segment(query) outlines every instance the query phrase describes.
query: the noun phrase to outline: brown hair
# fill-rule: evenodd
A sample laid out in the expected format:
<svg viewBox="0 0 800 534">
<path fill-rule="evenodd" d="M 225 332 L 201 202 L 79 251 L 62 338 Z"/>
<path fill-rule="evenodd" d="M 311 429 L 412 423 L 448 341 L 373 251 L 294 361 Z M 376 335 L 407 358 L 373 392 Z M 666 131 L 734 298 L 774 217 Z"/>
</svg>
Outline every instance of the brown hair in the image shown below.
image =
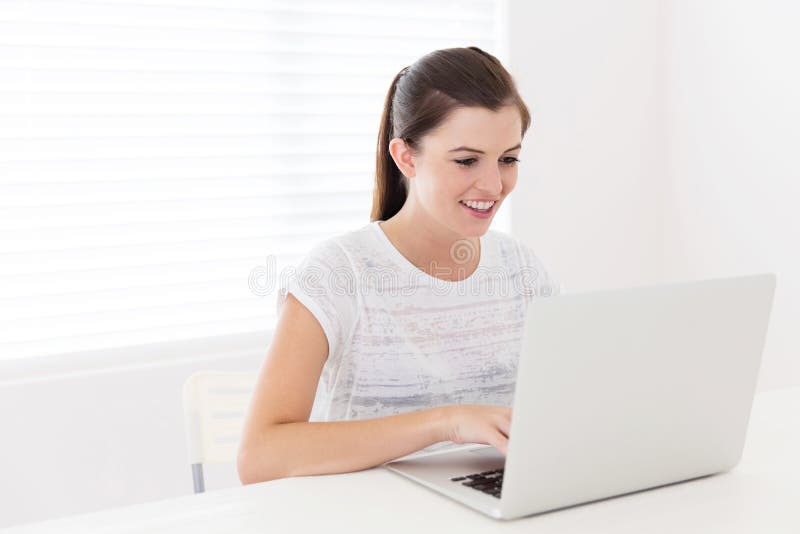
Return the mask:
<svg viewBox="0 0 800 534">
<path fill-rule="evenodd" d="M 389 151 L 389 142 L 396 137 L 403 139 L 412 150 L 419 151 L 419 140 L 440 125 L 453 110 L 463 107 L 483 107 L 495 111 L 508 104 L 518 107 L 522 121 L 522 137 L 530 126 L 531 118 L 527 107 L 518 93 L 513 79 L 497 58 L 475 46 L 435 50 L 420 58 L 411 65 L 401 69 L 392 82 L 386 97 L 377 141 L 376 171 L 371 220 L 387 220 L 398 212 L 405 202 L 408 192 L 407 180 L 395 163 Z"/>
</svg>

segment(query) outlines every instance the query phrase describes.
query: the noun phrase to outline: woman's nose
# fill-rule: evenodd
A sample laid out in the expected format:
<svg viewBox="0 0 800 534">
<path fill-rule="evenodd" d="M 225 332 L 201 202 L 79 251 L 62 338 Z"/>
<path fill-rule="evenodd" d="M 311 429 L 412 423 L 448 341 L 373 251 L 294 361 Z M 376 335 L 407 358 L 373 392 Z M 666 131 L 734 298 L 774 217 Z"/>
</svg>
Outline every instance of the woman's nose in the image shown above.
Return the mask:
<svg viewBox="0 0 800 534">
<path fill-rule="evenodd" d="M 502 181 L 502 176 L 500 168 L 495 166 L 486 171 L 479 180 L 475 187 L 491 195 L 496 196 L 500 194 L 503 188 Z"/>
</svg>

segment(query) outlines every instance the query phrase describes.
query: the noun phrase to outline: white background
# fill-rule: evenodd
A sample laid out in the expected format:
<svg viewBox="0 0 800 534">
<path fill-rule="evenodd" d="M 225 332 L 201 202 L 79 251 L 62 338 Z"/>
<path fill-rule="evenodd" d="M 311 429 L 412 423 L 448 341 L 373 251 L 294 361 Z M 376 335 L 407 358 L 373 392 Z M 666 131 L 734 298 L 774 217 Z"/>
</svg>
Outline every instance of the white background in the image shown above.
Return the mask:
<svg viewBox="0 0 800 534">
<path fill-rule="evenodd" d="M 798 317 L 800 310 L 800 218 L 795 207 L 800 196 L 800 165 L 796 155 L 800 140 L 800 71 L 795 65 L 800 39 L 794 29 L 800 21 L 800 7 L 790 2 L 718 1 L 640 1 L 588 2 L 569 0 L 565 2 L 512 2 L 510 68 L 534 110 L 534 125 L 521 156 L 526 166 L 514 196 L 513 229 L 536 249 L 547 266 L 560 276 L 568 291 L 575 291 L 763 272 L 777 273 L 777 286 L 758 389 L 772 389 L 800 383 Z"/>
<path fill-rule="evenodd" d="M 793 328 L 798 310 L 798 216 L 792 209 L 797 198 L 800 167 L 795 157 L 800 119 L 800 81 L 796 65 L 798 8 L 788 2 L 619 0 L 612 2 L 569 1 L 555 2 L 510 0 L 510 69 L 533 113 L 534 123 L 524 142 L 520 180 L 514 196 L 512 227 L 571 291 L 770 271 L 778 274 L 778 284 L 759 386 L 762 391 L 800 383 L 797 333 Z M 195 368 L 252 369 L 260 363 L 264 350 L 251 350 L 253 340 L 244 336 L 233 345 L 154 345 L 146 349 L 119 351 L 120 368 L 94 371 L 92 357 L 52 365 L 48 374 L 27 378 L 23 367 L 6 372 L 0 393 L 4 425 L 0 459 L 0 526 L 191 493 L 191 475 L 185 460 L 180 395 L 182 380 Z M 231 466 L 207 471 L 210 489 L 236 482 Z"/>
</svg>

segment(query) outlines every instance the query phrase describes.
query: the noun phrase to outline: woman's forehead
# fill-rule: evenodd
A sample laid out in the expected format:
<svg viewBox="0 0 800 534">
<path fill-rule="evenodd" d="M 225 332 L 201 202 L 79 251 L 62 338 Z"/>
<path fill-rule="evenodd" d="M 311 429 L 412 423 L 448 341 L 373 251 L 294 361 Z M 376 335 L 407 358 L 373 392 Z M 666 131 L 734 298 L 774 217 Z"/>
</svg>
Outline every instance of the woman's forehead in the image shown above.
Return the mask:
<svg viewBox="0 0 800 534">
<path fill-rule="evenodd" d="M 457 148 L 466 147 L 480 151 L 505 151 L 521 143 L 521 118 L 517 108 L 507 106 L 496 111 L 485 108 L 458 108 L 451 113 L 443 123 L 431 133 L 430 140 L 437 150 L 451 151 Z"/>
</svg>

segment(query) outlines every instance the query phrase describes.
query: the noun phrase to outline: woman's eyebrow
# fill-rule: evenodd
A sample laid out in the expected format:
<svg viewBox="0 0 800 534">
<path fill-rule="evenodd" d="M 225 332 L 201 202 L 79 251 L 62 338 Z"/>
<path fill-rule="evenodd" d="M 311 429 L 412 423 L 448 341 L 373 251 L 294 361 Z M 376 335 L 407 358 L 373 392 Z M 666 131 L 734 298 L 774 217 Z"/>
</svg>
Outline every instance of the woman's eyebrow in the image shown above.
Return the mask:
<svg viewBox="0 0 800 534">
<path fill-rule="evenodd" d="M 462 146 L 450 150 L 447 152 L 464 151 L 469 151 L 484 154 L 485 152 L 481 150 L 464 146 Z M 514 150 L 518 148 L 521 148 L 521 144 L 519 144 L 506 150 L 504 153 Z"/>
</svg>

